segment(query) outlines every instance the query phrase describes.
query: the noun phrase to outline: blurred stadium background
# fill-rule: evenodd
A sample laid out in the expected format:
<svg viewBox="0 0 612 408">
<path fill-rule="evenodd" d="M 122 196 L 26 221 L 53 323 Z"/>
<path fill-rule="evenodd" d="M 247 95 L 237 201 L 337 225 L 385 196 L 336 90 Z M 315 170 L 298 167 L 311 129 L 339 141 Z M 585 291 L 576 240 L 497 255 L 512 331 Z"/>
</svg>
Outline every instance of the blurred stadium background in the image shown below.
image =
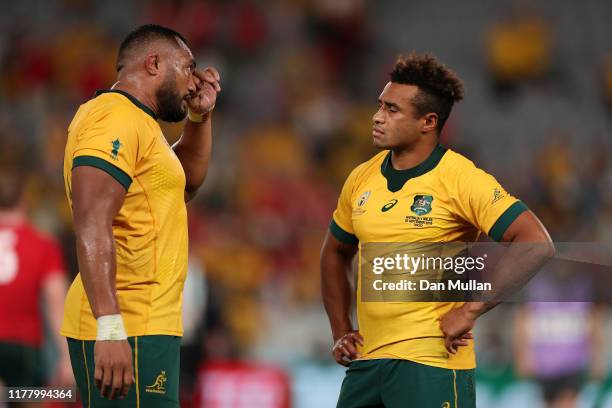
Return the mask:
<svg viewBox="0 0 612 408">
<path fill-rule="evenodd" d="M 111 87 L 115 79 L 114 64 L 119 41 L 136 25 L 152 22 L 170 26 L 187 36 L 200 66 L 213 65 L 221 72 L 223 90 L 214 115 L 213 158 L 209 177 L 196 200 L 189 205 L 191 245 L 190 277 L 185 290 L 185 332 L 182 365 L 183 407 L 333 407 L 345 370 L 332 362 L 330 333 L 319 295 L 319 249 L 340 189 L 349 170 L 372 154 L 371 117 L 388 72 L 398 53 L 431 52 L 465 79 L 466 99 L 455 108 L 443 135 L 443 143 L 467 155 L 495 176 L 540 216 L 556 241 L 609 242 L 612 238 L 612 2 L 603 0 L 533 2 L 513 0 L 487 2 L 360 0 L 214 1 L 148 1 L 40 0 L 2 2 L 0 49 L 0 160 L 20 161 L 29 174 L 27 181 L 27 209 L 32 222 L 61 241 L 71 279 L 77 272 L 73 236 L 61 172 L 67 125 L 78 107 L 98 89 Z M 479 407 L 541 407 L 537 383 L 520 377 L 513 352 L 515 307 L 505 305 L 480 319 L 477 330 Z M 606 347 L 592 349 L 599 370 L 584 366 L 584 374 L 600 371 L 581 391 L 579 406 L 612 406 L 612 392 Z M 181 126 L 163 124 L 168 140 L 176 140 Z M 601 324 L 604 340 L 612 334 L 607 310 Z M 560 323 L 555 334 L 580 329 Z M 48 364 L 55 360 L 52 343 L 46 345 Z"/>
</svg>

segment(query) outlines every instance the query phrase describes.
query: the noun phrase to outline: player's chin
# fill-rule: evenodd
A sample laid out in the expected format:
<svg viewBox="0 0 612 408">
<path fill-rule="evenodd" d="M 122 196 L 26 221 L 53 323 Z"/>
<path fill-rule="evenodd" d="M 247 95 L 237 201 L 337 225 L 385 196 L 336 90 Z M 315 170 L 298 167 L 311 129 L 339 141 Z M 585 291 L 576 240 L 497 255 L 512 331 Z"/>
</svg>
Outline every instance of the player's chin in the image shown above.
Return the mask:
<svg viewBox="0 0 612 408">
<path fill-rule="evenodd" d="M 381 149 L 385 149 L 388 147 L 387 144 L 381 138 L 373 137 L 373 146 L 376 148 Z"/>
</svg>

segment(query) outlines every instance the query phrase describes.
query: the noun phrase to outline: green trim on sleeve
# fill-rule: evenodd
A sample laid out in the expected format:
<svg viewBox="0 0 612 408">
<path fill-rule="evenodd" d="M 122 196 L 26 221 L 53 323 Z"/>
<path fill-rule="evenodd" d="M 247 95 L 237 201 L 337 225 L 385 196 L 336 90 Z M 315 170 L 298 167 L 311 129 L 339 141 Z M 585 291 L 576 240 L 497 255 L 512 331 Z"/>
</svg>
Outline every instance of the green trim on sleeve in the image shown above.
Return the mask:
<svg viewBox="0 0 612 408">
<path fill-rule="evenodd" d="M 79 156 L 74 158 L 72 167 L 73 169 L 80 166 L 89 166 L 98 168 L 106 172 L 118 181 L 127 191 L 132 183 L 132 178 L 122 170 L 116 166 L 109 162 L 98 157 L 92 156 Z"/>
<path fill-rule="evenodd" d="M 502 240 L 504 234 L 507 229 L 518 216 L 529 208 L 520 200 L 510 206 L 497 220 L 491 228 L 488 234 L 491 238 L 498 242 Z"/>
<path fill-rule="evenodd" d="M 335 238 L 344 243 L 350 245 L 357 245 L 359 241 L 357 237 L 353 234 L 349 233 L 344 230 L 332 219 L 329 228 L 330 231 Z"/>
</svg>

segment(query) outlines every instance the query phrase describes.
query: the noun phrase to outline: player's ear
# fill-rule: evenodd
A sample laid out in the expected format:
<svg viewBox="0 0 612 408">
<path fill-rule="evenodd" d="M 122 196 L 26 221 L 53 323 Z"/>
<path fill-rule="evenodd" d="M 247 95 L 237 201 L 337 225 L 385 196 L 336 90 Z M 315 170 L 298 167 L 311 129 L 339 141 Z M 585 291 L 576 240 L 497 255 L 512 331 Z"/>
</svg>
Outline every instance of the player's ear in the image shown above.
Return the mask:
<svg viewBox="0 0 612 408">
<path fill-rule="evenodd" d="M 158 75 L 160 71 L 159 56 L 156 54 L 150 54 L 145 57 L 145 59 L 144 63 L 145 69 L 150 75 L 154 76 Z"/>
<path fill-rule="evenodd" d="M 437 127 L 438 119 L 438 115 L 435 113 L 427 113 L 423 118 L 423 132 L 435 131 Z"/>
</svg>

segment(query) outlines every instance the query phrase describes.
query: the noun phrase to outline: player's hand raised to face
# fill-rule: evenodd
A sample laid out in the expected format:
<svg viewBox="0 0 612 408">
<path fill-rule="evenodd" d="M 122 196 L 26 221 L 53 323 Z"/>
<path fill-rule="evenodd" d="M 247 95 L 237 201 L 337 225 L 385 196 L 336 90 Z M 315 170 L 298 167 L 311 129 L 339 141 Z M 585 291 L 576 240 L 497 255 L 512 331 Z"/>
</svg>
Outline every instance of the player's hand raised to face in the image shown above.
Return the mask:
<svg viewBox="0 0 612 408">
<path fill-rule="evenodd" d="M 132 350 L 128 340 L 118 340 L 116 341 L 96 341 L 94 347 L 94 363 L 95 367 L 94 376 L 94 380 L 96 387 L 100 389 L 102 397 L 112 400 L 118 397 L 121 399 L 125 398 L 134 381 L 132 355 Z"/>
<path fill-rule="evenodd" d="M 220 83 L 220 76 L 217 70 L 211 66 L 203 70 L 196 70 L 193 72 L 194 80 L 196 87 L 196 92 L 191 97 L 187 99 L 190 110 L 195 113 L 205 114 L 211 111 L 215 106 L 217 95 L 221 90 Z"/>
<path fill-rule="evenodd" d="M 363 346 L 363 338 L 358 331 L 351 331 L 338 338 L 332 349 L 332 353 L 337 363 L 346 366 L 353 360 L 361 356 L 357 349 L 357 344 Z"/>
</svg>

